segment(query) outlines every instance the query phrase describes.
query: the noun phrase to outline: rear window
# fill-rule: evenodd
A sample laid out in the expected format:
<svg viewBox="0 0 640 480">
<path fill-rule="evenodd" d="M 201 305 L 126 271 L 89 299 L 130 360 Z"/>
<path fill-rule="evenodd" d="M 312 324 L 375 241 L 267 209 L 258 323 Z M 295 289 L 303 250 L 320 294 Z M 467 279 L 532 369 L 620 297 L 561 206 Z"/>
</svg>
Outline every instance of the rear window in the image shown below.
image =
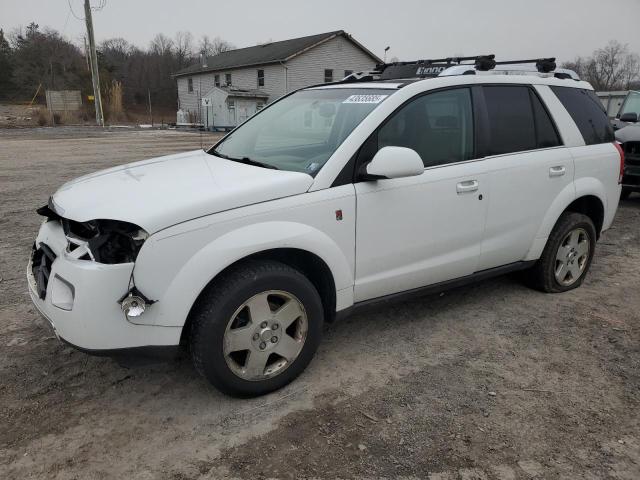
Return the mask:
<svg viewBox="0 0 640 480">
<path fill-rule="evenodd" d="M 576 124 L 582 135 L 586 144 L 590 145 L 610 142 L 614 141 L 614 133 L 604 108 L 599 100 L 593 91 L 568 87 L 563 87 L 551 86 L 552 90 L 567 110 Z"/>
</svg>

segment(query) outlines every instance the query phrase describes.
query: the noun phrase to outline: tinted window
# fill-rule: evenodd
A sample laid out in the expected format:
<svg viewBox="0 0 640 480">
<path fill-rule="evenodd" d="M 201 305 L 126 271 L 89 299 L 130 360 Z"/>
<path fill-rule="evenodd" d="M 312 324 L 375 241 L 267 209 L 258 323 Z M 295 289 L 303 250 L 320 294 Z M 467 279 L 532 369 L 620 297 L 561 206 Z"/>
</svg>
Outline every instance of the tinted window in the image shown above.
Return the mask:
<svg viewBox="0 0 640 480">
<path fill-rule="evenodd" d="M 462 88 L 428 94 L 411 101 L 394 114 L 381 128 L 378 133 L 378 147 L 393 146 L 400 146 L 414 149 L 421 157 L 426 167 L 468 160 L 473 157 L 473 127 L 470 89 Z"/>
<path fill-rule="evenodd" d="M 537 144 L 534 119 L 530 96 L 529 87 L 519 86 L 483 86 L 489 122 L 489 155 L 494 155 L 536 149 Z"/>
<path fill-rule="evenodd" d="M 536 134 L 536 143 L 538 148 L 546 148 L 558 146 L 562 144 L 556 129 L 547 111 L 538 97 L 532 90 L 529 90 L 533 109 Z"/>
<path fill-rule="evenodd" d="M 567 110 L 576 124 L 582 135 L 587 145 L 610 142 L 614 140 L 614 134 L 603 106 L 593 91 L 567 87 L 550 87 Z"/>
</svg>

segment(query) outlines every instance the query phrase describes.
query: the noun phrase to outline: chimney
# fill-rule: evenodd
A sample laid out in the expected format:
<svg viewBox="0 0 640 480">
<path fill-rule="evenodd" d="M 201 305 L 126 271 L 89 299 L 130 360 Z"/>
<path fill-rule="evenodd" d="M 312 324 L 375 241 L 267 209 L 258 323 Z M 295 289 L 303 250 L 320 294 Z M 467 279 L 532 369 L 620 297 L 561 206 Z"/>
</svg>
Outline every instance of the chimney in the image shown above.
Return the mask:
<svg viewBox="0 0 640 480">
<path fill-rule="evenodd" d="M 204 69 L 205 68 L 207 68 L 207 59 L 206 52 L 203 50 L 200 54 L 201 67 Z"/>
</svg>

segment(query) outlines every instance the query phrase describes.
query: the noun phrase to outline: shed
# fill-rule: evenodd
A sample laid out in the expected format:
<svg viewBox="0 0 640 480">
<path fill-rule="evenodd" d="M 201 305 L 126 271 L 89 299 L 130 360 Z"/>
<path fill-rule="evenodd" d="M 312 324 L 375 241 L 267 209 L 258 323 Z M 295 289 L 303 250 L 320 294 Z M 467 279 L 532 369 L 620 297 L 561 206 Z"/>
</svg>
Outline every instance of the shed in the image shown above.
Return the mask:
<svg viewBox="0 0 640 480">
<path fill-rule="evenodd" d="M 210 130 L 225 131 L 233 128 L 246 120 L 266 105 L 269 95 L 263 91 L 252 89 L 243 89 L 236 87 L 214 87 L 202 97 L 202 122 L 206 129 Z"/>
</svg>

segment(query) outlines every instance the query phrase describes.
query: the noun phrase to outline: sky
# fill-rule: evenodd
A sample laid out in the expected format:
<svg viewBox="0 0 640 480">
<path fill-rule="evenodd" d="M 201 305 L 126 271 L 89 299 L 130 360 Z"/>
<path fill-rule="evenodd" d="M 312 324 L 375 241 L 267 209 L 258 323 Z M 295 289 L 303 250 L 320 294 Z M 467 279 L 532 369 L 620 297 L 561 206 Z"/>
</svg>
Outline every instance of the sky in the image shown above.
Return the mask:
<svg viewBox="0 0 640 480">
<path fill-rule="evenodd" d="M 588 55 L 612 39 L 628 44 L 631 50 L 640 54 L 640 0 L 386 0 L 265 0 L 219 1 L 207 0 L 106 0 L 106 6 L 93 14 L 96 42 L 113 37 L 122 37 L 139 47 L 146 47 L 157 32 L 172 37 L 179 31 L 189 31 L 197 38 L 204 34 L 214 37 L 218 36 L 240 47 L 342 29 L 351 34 L 368 48 L 382 58 L 385 46 L 391 46 L 388 56 L 406 60 L 463 55 L 496 54 L 498 59 L 519 59 L 555 56 L 560 61 L 570 60 L 579 55 Z M 9 32 L 32 22 L 55 29 L 74 42 L 80 43 L 85 30 L 83 19 L 83 0 L 0 0 L 0 27 Z M 105 0 L 90 0 L 96 6 Z"/>
</svg>

